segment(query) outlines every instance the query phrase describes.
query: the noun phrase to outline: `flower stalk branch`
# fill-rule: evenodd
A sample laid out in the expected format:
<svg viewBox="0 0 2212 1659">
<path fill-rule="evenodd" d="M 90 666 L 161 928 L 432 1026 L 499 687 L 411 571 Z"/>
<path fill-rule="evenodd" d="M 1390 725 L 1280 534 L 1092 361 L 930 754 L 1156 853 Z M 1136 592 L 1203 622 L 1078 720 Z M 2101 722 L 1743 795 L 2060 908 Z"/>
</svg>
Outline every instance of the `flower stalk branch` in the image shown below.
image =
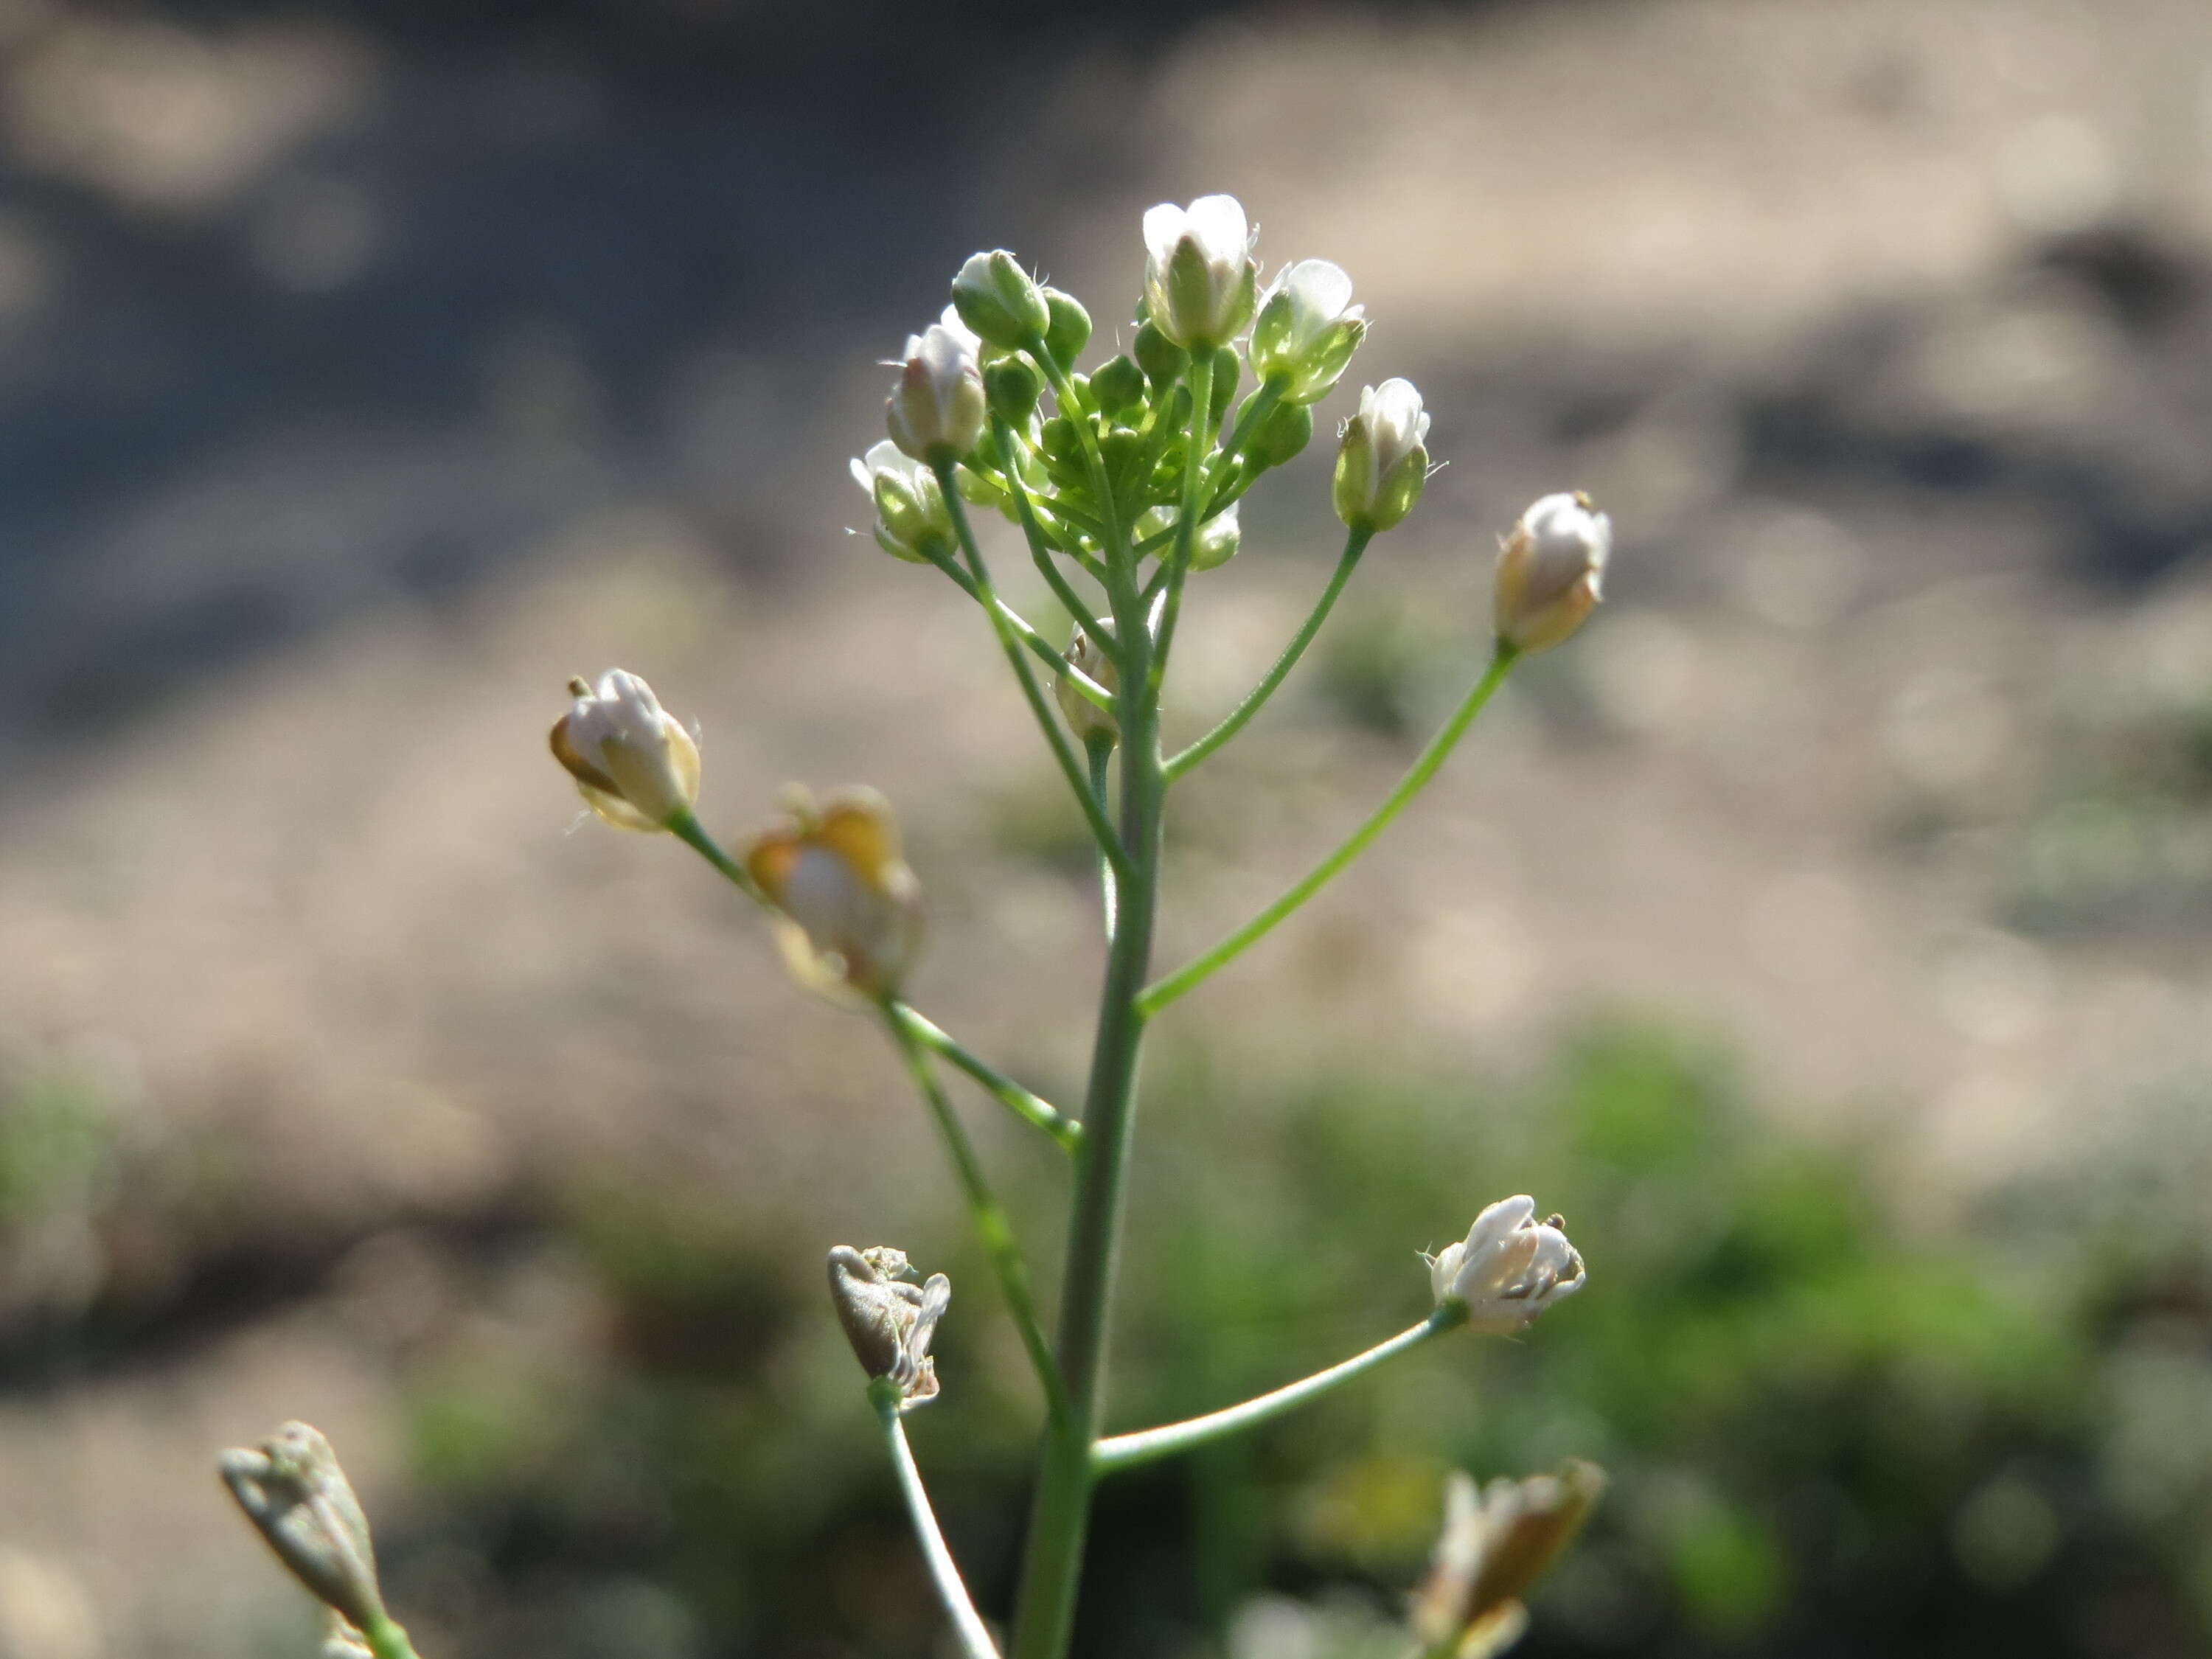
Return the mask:
<svg viewBox="0 0 2212 1659">
<path fill-rule="evenodd" d="M 869 1396 L 882 1425 L 890 1455 L 936 1591 L 951 1620 L 964 1659 L 1000 1659 L 998 1649 L 975 1607 L 939 1526 L 906 1435 L 896 1385 L 880 1379 L 870 1386 Z"/>
<path fill-rule="evenodd" d="M 1229 963 L 1303 905 L 1370 844 L 1433 778 L 1522 653 L 1501 640 L 1486 672 L 1376 811 L 1306 875 L 1252 920 L 1189 963 L 1146 988 L 1139 998 L 1139 1009 L 1147 1015 L 1156 1012 Z"/>
<path fill-rule="evenodd" d="M 1195 1448 L 1266 1422 L 1297 1407 L 1467 1322 L 1466 1304 L 1449 1302 L 1439 1304 L 1428 1318 L 1369 1350 L 1316 1374 L 1223 1410 L 1152 1429 L 1109 1437 L 1097 1443 L 1092 1455 L 1094 1471 L 1102 1475 L 1119 1472 Z"/>
</svg>

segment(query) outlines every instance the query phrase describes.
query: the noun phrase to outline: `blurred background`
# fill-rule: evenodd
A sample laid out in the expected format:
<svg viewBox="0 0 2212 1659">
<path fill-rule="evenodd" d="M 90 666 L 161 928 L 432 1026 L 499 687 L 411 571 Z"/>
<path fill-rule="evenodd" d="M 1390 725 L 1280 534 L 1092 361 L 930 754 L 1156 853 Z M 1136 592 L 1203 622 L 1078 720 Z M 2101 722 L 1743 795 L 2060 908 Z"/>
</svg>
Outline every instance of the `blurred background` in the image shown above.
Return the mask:
<svg viewBox="0 0 2212 1659">
<path fill-rule="evenodd" d="M 330 1432 L 376 1517 L 390 1601 L 429 1659 L 927 1656 L 941 1631 L 818 1275 L 830 1243 L 896 1243 L 961 1287 L 940 1341 L 946 1395 L 913 1426 L 956 1548 L 994 1613 L 1011 1593 L 1037 1405 L 926 1125 L 883 1044 L 785 981 L 760 923 L 682 848 L 588 825 L 543 743 L 569 674 L 630 666 L 703 731 L 707 821 L 734 837 L 793 780 L 888 791 L 933 908 L 916 1003 L 1054 1097 L 1079 1088 L 1100 951 L 1079 830 L 973 610 L 934 574 L 882 557 L 844 462 L 880 436 L 881 360 L 938 311 L 966 253 L 1011 246 L 1126 337 L 1149 203 L 1233 191 L 1261 224 L 1262 259 L 1335 258 L 1376 323 L 1323 432 L 1369 380 L 1414 379 L 1445 471 L 1373 554 L 1313 658 L 1249 735 L 1178 793 L 1164 963 L 1211 941 L 1358 819 L 1481 662 L 1492 538 L 1539 492 L 1589 489 L 1620 530 L 1608 605 L 1573 645 L 1527 667 L 1415 813 L 1304 916 L 1161 1021 L 1150 1072 L 1114 1422 L 1211 1408 L 1369 1344 L 1421 1313 L 1420 1264 L 1491 1198 L 1524 1189 L 1567 1213 L 1594 1283 L 1520 1343 L 1444 1343 L 1266 1433 L 1109 1488 L 1080 1640 L 1085 1659 L 1319 1659 L 1372 1643 L 1430 1547 L 1446 1468 L 1516 1474 L 1588 1455 L 1616 1478 L 1587 1542 L 1539 1601 L 1532 1656 L 2195 1656 L 2212 1632 L 2212 13 L 2198 0 L 1532 0 L 1489 4 L 760 5 L 744 0 L 213 0 L 145 5 L 0 7 L 0 1659 L 283 1659 L 313 1650 L 313 1613 L 222 1498 L 210 1455 L 300 1415 Z M 1305 610 L 1336 552 L 1324 440 L 1248 505 L 1243 553 L 1192 589 L 1170 736 L 1226 708 Z M 1061 1171 L 965 1096 L 1046 1285 L 1055 1282 Z"/>
</svg>

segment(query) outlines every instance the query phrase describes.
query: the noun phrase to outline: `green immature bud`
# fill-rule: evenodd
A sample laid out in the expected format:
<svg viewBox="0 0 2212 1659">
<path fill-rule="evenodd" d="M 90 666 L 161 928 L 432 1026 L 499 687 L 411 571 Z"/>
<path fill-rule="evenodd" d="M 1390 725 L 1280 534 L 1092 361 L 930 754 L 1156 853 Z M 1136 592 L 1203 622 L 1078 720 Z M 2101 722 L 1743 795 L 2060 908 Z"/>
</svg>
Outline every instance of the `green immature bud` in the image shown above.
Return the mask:
<svg viewBox="0 0 2212 1659">
<path fill-rule="evenodd" d="M 1018 348 L 1048 327 L 1052 315 L 1044 291 L 1021 269 L 1012 252 L 998 250 L 975 254 L 964 264 L 952 283 L 952 301 L 963 322 L 987 343 L 1006 349 Z"/>
<path fill-rule="evenodd" d="M 1280 466 L 1301 453 L 1311 440 L 1315 422 L 1310 407 L 1301 404 L 1279 404 L 1262 419 L 1248 438 L 1243 453 L 1255 467 L 1262 470 Z"/>
<path fill-rule="evenodd" d="M 1091 337 L 1093 325 L 1085 308 L 1071 295 L 1054 289 L 1042 289 L 1048 307 L 1048 320 L 1042 330 L 1048 349 L 1062 368 L 1070 368 Z"/>
<path fill-rule="evenodd" d="M 1133 346 L 1133 357 L 1154 386 L 1170 386 L 1179 379 L 1188 360 L 1188 354 L 1180 346 L 1170 341 L 1154 322 L 1146 321 L 1139 330 Z"/>
<path fill-rule="evenodd" d="M 1034 410 L 1042 391 L 1042 379 L 1036 368 L 1020 357 L 1008 356 L 994 361 L 983 370 L 983 383 L 990 410 L 1016 427 L 1024 425 Z"/>
<path fill-rule="evenodd" d="M 1073 422 L 1065 416 L 1055 416 L 1042 423 L 1038 443 L 1044 453 L 1054 459 L 1065 462 L 1075 460 L 1080 454 L 1079 438 Z"/>
<path fill-rule="evenodd" d="M 1217 426 L 1220 423 L 1234 397 L 1241 374 L 1241 362 L 1233 348 L 1224 346 L 1215 351 L 1211 386 L 1210 419 Z"/>
<path fill-rule="evenodd" d="M 1127 487 L 1133 480 L 1132 475 L 1146 453 L 1146 445 L 1142 434 L 1135 429 L 1125 427 L 1115 427 L 1101 440 L 1102 459 L 1109 477 L 1117 489 Z"/>
<path fill-rule="evenodd" d="M 1145 393 L 1146 378 L 1143 371 L 1132 358 L 1125 355 L 1115 357 L 1094 373 L 1091 380 L 1091 389 L 1102 410 L 1112 416 L 1137 404 Z"/>
</svg>

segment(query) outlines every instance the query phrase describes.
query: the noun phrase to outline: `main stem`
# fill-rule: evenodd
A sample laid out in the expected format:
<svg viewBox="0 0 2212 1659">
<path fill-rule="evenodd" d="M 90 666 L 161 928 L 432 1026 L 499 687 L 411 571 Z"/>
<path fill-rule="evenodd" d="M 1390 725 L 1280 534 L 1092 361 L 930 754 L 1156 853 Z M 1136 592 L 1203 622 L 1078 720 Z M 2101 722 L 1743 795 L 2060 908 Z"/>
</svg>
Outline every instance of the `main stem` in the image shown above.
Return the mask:
<svg viewBox="0 0 2212 1659">
<path fill-rule="evenodd" d="M 1084 1130 L 1064 1272 L 1057 1355 L 1069 1409 L 1047 1429 L 1017 1610 L 1013 1659 L 1062 1659 L 1070 1640 L 1093 1483 L 1091 1449 L 1102 1426 L 1106 1346 L 1145 1017 L 1136 1005 L 1148 974 L 1158 896 L 1161 811 L 1165 787 L 1159 748 L 1151 638 L 1127 554 L 1109 574 L 1117 635 L 1124 653 L 1116 710 L 1121 739 L 1120 836 L 1126 863 L 1117 884 L 1115 926 L 1109 951 L 1083 1120 Z"/>
</svg>

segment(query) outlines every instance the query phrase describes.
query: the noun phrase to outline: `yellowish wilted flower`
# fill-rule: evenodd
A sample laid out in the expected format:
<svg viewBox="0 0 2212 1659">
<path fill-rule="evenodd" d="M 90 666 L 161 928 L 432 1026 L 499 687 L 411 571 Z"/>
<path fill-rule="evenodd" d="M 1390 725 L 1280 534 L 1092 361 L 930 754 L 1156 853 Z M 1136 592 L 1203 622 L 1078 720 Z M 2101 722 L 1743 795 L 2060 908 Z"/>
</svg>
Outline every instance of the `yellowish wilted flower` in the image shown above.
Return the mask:
<svg viewBox="0 0 2212 1659">
<path fill-rule="evenodd" d="M 872 789 L 843 791 L 817 808 L 809 798 L 795 794 L 791 820 L 758 836 L 745 854 L 744 866 L 781 916 L 777 937 L 793 971 L 803 982 L 832 993 L 848 991 L 872 1000 L 894 994 L 919 949 L 922 928 L 921 884 L 902 855 L 899 833 L 888 804 Z"/>
<path fill-rule="evenodd" d="M 1528 1625 L 1522 1598 L 1572 1540 L 1605 1488 L 1605 1475 L 1595 1464 L 1571 1460 L 1558 1474 L 1491 1481 L 1486 1488 L 1456 1470 L 1447 1484 L 1444 1521 L 1428 1577 L 1415 1595 L 1412 1623 L 1425 1653 L 1440 1659 L 1492 1659 L 1517 1641 Z"/>
</svg>

